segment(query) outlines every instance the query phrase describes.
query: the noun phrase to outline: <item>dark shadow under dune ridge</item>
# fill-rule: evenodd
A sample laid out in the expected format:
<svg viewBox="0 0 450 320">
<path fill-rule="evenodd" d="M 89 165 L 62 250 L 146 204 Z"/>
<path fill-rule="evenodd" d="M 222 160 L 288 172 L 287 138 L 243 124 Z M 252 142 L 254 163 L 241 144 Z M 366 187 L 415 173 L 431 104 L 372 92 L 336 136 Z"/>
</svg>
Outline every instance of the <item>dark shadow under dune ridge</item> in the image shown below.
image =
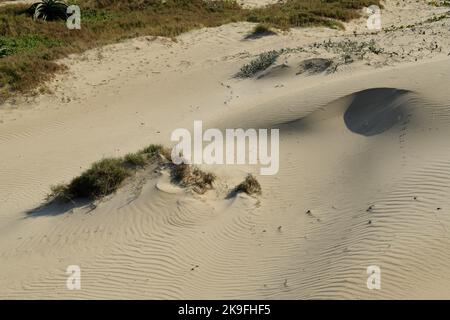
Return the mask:
<svg viewBox="0 0 450 320">
<path fill-rule="evenodd" d="M 372 136 L 383 133 L 404 120 L 408 113 L 416 94 L 411 91 L 393 88 L 374 88 L 365 90 L 352 94 L 352 99 L 343 116 L 347 128 L 352 132 L 366 136 Z"/>
<path fill-rule="evenodd" d="M 255 32 L 248 35 L 244 37 L 244 40 L 255 40 L 260 39 L 264 37 L 270 36 L 274 36 L 278 34 L 277 33 L 269 30 L 261 32 Z"/>
<path fill-rule="evenodd" d="M 60 202 L 47 202 L 43 204 L 38 207 L 26 211 L 26 215 L 25 218 L 35 218 L 43 216 L 55 216 L 72 212 L 76 209 L 85 209 L 87 214 L 88 213 L 96 208 L 93 200 L 91 200 L 87 199 L 77 199 L 76 201 L 72 201 L 64 203 Z"/>
<path fill-rule="evenodd" d="M 411 116 L 420 111 L 418 107 L 424 111 L 421 107 L 428 104 L 416 92 L 408 90 L 396 88 L 371 88 L 351 93 L 326 103 L 303 115 L 295 114 L 293 119 L 281 121 L 276 123 L 276 127 L 282 126 L 283 134 L 298 134 L 302 131 L 306 132 L 312 130 L 317 127 L 317 123 L 333 119 L 342 119 L 346 129 L 354 133 L 368 137 L 382 134 L 397 125 L 404 125 L 411 120 Z M 261 127 L 267 124 L 257 124 Z"/>
</svg>

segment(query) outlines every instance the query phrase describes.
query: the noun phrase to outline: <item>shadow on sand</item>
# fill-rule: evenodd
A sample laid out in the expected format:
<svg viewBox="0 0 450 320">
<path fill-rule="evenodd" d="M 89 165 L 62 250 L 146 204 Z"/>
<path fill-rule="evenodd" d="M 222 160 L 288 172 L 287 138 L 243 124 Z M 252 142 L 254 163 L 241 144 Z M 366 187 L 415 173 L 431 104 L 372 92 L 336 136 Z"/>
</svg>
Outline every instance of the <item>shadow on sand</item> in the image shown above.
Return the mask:
<svg viewBox="0 0 450 320">
<path fill-rule="evenodd" d="M 344 121 L 348 129 L 353 132 L 366 136 L 372 136 L 383 133 L 391 128 L 398 123 L 404 121 L 407 115 L 411 111 L 411 107 L 416 99 L 415 94 L 411 91 L 393 88 L 376 88 L 365 90 L 352 94 L 352 100 L 344 114 Z"/>
<path fill-rule="evenodd" d="M 252 33 L 244 37 L 244 40 L 253 40 L 260 39 L 264 37 L 277 35 L 277 33 L 272 31 L 265 31 L 263 32 L 258 32 Z"/>
<path fill-rule="evenodd" d="M 75 201 L 66 202 L 58 201 L 49 201 L 44 203 L 38 207 L 34 208 L 30 210 L 26 211 L 26 218 L 34 218 L 44 216 L 55 216 L 63 214 L 70 213 L 75 209 L 85 208 L 86 213 L 93 211 L 96 207 L 93 200 L 85 199 L 78 199 Z"/>
</svg>

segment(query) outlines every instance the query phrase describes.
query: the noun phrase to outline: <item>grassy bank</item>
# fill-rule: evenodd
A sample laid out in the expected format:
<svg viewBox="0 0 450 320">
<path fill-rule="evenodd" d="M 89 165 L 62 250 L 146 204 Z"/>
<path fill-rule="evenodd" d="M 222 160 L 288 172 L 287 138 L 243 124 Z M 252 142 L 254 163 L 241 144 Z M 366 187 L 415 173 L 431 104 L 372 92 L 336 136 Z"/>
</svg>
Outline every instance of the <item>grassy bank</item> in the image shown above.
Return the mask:
<svg viewBox="0 0 450 320">
<path fill-rule="evenodd" d="M 333 1 L 311 0 L 287 0 L 285 4 L 275 4 L 265 8 L 243 9 L 234 1 L 220 0 L 214 1 L 192 0 L 168 0 L 163 3 L 158 0 L 72 0 L 67 3 L 80 5 L 82 17 L 82 30 L 67 30 L 64 21 L 35 21 L 27 10 L 29 6 L 19 5 L 0 7 L 0 103 L 15 92 L 26 92 L 33 89 L 61 68 L 54 61 L 69 54 L 82 52 L 88 49 L 134 37 L 145 35 L 175 37 L 182 33 L 196 28 L 217 26 L 231 22 L 242 21 L 255 22 L 282 29 L 305 26 L 320 25 L 331 27 L 340 27 L 340 21 L 346 21 L 358 17 L 361 8 L 377 2 L 379 0 L 337 0 Z"/>
</svg>

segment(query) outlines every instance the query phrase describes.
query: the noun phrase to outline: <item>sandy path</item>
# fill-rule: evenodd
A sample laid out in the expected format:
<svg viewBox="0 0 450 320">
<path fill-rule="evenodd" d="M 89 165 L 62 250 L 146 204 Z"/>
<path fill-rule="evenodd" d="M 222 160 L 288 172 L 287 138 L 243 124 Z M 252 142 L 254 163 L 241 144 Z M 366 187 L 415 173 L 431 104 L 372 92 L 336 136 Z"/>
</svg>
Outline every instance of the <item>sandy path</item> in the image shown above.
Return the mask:
<svg viewBox="0 0 450 320">
<path fill-rule="evenodd" d="M 241 0 L 237 2 L 239 3 L 245 7 L 257 7 L 275 3 L 279 1 L 275 0 Z"/>
<path fill-rule="evenodd" d="M 30 0 L 8 0 L 0 2 L 0 6 L 10 5 L 15 4 L 31 4 L 38 1 Z"/>
<path fill-rule="evenodd" d="M 296 75 L 299 61 L 318 56 L 339 63 L 342 55 L 313 42 L 354 40 L 353 31 L 364 31 L 363 21 L 351 23 L 346 33 L 319 28 L 299 30 L 251 41 L 242 40 L 251 28 L 251 24 L 236 24 L 196 31 L 180 36 L 176 43 L 165 39 L 143 38 L 96 50 L 65 60 L 71 70 L 51 84 L 54 94 L 27 102 L 19 101 L 0 110 L 0 228 L 0 297 L 157 298 L 387 298 L 449 297 L 450 279 L 447 274 L 450 219 L 448 213 L 448 145 L 445 133 L 450 129 L 448 104 L 450 100 L 446 79 L 450 76 L 448 31 L 449 23 L 447 19 L 408 30 L 355 37 L 359 41 L 374 40 L 384 51 L 341 66 L 332 74 Z M 60 215 L 61 209 L 48 208 L 30 215 L 25 212 L 39 205 L 51 185 L 68 180 L 101 157 L 126 154 L 152 142 L 167 144 L 172 130 L 181 127 L 191 128 L 196 118 L 216 127 L 279 127 L 281 131 L 281 169 L 277 176 L 260 178 L 264 193 L 259 199 L 241 196 L 233 200 L 223 200 L 226 190 L 240 181 L 252 167 L 214 168 L 220 179 L 217 190 L 202 196 L 163 193 L 154 187 L 165 180 L 157 175 L 144 175 L 93 210 L 82 206 Z M 403 117 L 393 128 L 374 128 L 382 132 L 372 136 L 353 132 L 373 119 L 344 113 L 354 100 L 363 106 L 373 101 L 368 88 L 393 88 L 412 91 L 405 97 L 378 89 L 374 94 L 385 99 L 373 108 L 402 105 Z M 232 77 L 246 61 L 265 50 L 300 47 L 305 50 L 284 54 L 277 64 L 285 63 L 289 68 L 270 68 L 262 79 L 237 80 Z M 405 0 L 405 7 L 400 11 L 388 6 L 386 21 L 423 22 L 434 13 L 430 9 L 416 18 L 405 14 L 424 5 Z M 65 287 L 65 268 L 71 264 L 81 265 L 83 272 L 82 291 L 68 291 Z M 381 266 L 383 273 L 383 290 L 371 291 L 366 288 L 366 267 L 373 264 Z M 445 9 L 434 8 L 437 15 Z"/>
</svg>

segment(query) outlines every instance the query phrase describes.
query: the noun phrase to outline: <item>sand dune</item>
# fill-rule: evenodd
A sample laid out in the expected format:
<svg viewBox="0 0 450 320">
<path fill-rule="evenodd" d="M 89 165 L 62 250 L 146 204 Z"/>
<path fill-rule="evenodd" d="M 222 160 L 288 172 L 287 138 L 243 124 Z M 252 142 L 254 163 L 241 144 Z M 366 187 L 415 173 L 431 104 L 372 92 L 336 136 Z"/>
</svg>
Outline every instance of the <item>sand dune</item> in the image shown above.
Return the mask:
<svg viewBox="0 0 450 320">
<path fill-rule="evenodd" d="M 450 150 L 447 137 L 450 132 L 450 93 L 447 88 L 450 74 L 448 19 L 416 26 L 415 30 L 398 30 L 388 33 L 352 35 L 361 27 L 353 21 L 346 31 L 310 28 L 253 40 L 244 40 L 253 25 L 242 23 L 195 31 L 180 36 L 175 43 L 166 39 L 141 38 L 91 51 L 62 61 L 70 70 L 50 84 L 54 94 L 16 102 L 0 109 L 0 285 L 1 298 L 182 298 L 186 299 L 249 298 L 293 299 L 332 298 L 449 298 L 450 230 Z M 154 166 L 137 174 L 115 194 L 95 203 L 40 206 L 51 185 L 67 181 L 101 157 L 122 155 L 152 143 L 169 144 L 170 133 L 177 128 L 192 128 L 193 120 L 202 120 L 210 128 L 280 128 L 280 172 L 274 176 L 257 176 L 263 188 L 262 196 L 227 198 L 228 192 L 250 172 L 258 174 L 257 166 L 205 166 L 219 176 L 214 189 L 201 196 L 171 184 L 167 171 Z M 263 51 L 288 48 L 273 67 L 248 80 L 233 78 L 241 66 Z M 341 54 L 322 42 L 344 43 L 355 39 L 360 42 L 374 41 L 380 52 L 368 52 L 360 58 L 355 52 L 351 63 L 343 63 Z M 404 0 L 405 14 L 388 3 L 386 21 L 424 22 L 428 16 L 408 17 L 411 8 L 422 8 L 422 4 Z M 67 265 L 79 265 L 82 270 L 82 291 L 66 290 Z M 368 290 L 366 268 L 371 265 L 381 266 L 382 290 Z M 424 30 L 434 30 L 424 41 L 418 35 Z M 307 73 L 309 59 L 321 59 Z M 427 7 L 429 17 L 444 9 Z"/>
</svg>

